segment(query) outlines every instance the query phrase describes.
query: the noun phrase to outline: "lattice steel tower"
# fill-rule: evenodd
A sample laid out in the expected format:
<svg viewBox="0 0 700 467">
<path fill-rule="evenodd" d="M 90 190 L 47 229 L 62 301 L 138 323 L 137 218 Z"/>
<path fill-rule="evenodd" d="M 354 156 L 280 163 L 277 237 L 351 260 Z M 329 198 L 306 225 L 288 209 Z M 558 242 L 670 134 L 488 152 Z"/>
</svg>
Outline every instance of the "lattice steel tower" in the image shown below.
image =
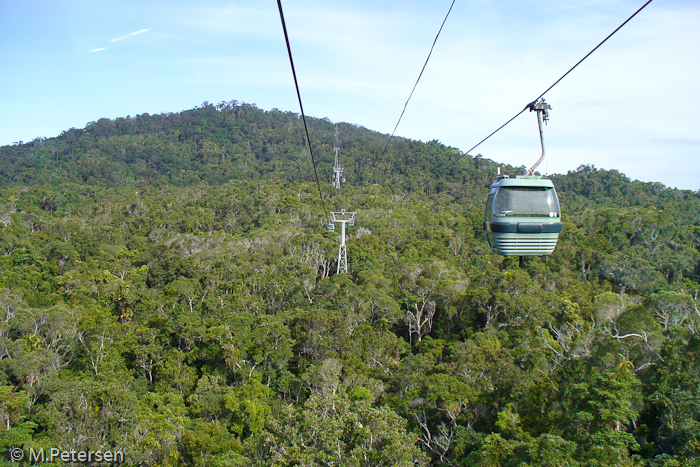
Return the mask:
<svg viewBox="0 0 700 467">
<path fill-rule="evenodd" d="M 339 223 L 341 226 L 341 237 L 338 256 L 338 260 L 337 273 L 347 273 L 347 260 L 346 237 L 346 224 L 349 226 L 353 226 L 356 220 L 356 212 L 348 212 L 344 209 L 340 212 L 331 212 L 331 216 L 329 220 L 328 230 L 332 232 L 335 230 L 335 223 Z"/>
<path fill-rule="evenodd" d="M 335 136 L 336 144 L 334 148 L 335 154 L 333 172 L 331 180 L 331 186 L 336 189 L 340 191 L 341 183 L 345 183 L 345 179 L 343 175 L 344 168 L 340 166 L 339 161 L 338 153 L 339 149 L 338 144 L 338 128 L 336 125 L 335 130 Z"/>
</svg>

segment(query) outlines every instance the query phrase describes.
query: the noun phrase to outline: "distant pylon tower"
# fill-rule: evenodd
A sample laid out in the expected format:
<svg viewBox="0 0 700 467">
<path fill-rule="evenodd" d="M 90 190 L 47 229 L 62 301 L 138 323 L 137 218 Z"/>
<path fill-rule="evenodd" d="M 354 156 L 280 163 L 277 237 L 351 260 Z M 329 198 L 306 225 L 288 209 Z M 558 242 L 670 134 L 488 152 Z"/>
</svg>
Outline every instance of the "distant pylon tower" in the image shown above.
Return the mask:
<svg viewBox="0 0 700 467">
<path fill-rule="evenodd" d="M 340 223 L 341 227 L 341 239 L 339 248 L 338 259 L 337 273 L 347 273 L 347 260 L 346 237 L 346 224 L 349 226 L 353 226 L 356 220 L 356 212 L 348 212 L 344 209 L 340 212 L 332 212 L 328 226 L 328 230 L 331 232 L 335 230 L 335 223 Z"/>
<path fill-rule="evenodd" d="M 335 157 L 332 177 L 331 180 L 331 186 L 336 189 L 340 191 L 341 183 L 345 182 L 343 175 L 344 168 L 340 166 L 339 161 L 338 153 L 339 149 L 338 144 L 338 128 L 336 125 L 335 132 L 335 136 L 336 144 L 334 148 L 335 153 Z"/>
</svg>

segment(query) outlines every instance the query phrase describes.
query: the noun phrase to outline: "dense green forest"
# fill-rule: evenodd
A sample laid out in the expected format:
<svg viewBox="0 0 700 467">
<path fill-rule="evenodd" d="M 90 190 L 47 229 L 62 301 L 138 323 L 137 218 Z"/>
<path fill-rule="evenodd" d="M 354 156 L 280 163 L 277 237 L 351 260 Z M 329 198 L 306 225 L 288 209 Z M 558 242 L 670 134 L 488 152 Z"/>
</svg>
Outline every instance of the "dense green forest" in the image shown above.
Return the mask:
<svg viewBox="0 0 700 467">
<path fill-rule="evenodd" d="M 325 201 L 319 197 L 299 115 L 232 101 L 176 113 L 100 120 L 52 137 L 0 149 L 0 465 L 10 465 L 10 448 L 123 451 L 126 465 L 155 466 L 592 466 L 700 466 L 700 194 L 630 180 L 620 173 L 587 166 L 553 178 L 562 202 L 564 229 L 552 257 L 506 258 L 491 254 L 482 229 L 485 196 L 498 164 L 480 156 L 468 156 L 425 187 L 404 198 L 436 170 L 463 154 L 439 143 L 394 138 L 385 157 L 380 158 L 387 136 L 355 125 L 338 124 L 341 159 L 348 182 L 337 195 L 326 182 L 332 167 L 335 125 L 326 119 L 308 119 Z M 335 274 L 339 235 L 325 230 L 329 209 L 355 209 L 358 219 L 348 238 L 349 274 Z"/>
</svg>

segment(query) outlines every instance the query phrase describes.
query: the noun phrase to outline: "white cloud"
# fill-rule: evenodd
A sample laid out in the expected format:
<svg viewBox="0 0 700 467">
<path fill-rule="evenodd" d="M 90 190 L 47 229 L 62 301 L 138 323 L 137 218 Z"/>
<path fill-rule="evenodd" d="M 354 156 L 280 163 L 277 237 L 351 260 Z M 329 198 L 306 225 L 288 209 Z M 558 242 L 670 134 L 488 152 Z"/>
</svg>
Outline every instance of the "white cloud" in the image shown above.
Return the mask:
<svg viewBox="0 0 700 467">
<path fill-rule="evenodd" d="M 132 36 L 138 35 L 149 31 L 151 29 L 142 29 L 128 34 L 127 35 L 112 39 L 109 40 L 109 42 L 116 42 Z"/>
</svg>

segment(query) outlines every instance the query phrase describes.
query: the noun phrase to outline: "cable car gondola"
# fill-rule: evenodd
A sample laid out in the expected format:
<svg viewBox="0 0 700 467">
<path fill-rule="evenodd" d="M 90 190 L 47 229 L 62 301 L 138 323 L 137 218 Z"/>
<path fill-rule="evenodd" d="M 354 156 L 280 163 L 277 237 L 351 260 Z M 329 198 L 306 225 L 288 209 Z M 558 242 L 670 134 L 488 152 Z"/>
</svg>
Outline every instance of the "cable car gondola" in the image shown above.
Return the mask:
<svg viewBox="0 0 700 467">
<path fill-rule="evenodd" d="M 512 175 L 502 175 L 491 184 L 487 200 L 484 225 L 490 247 L 494 253 L 506 256 L 542 256 L 552 254 L 556 246 L 562 227 L 560 206 L 554 185 L 551 180 L 541 176 L 533 175 L 535 169 L 545 157 L 544 143 L 542 135 L 542 120 L 547 121 L 547 110 L 552 108 L 542 100 L 530 103 L 530 111 L 537 111 L 542 149 L 542 155 L 535 165 L 529 170 L 527 175 L 518 176 Z"/>
<path fill-rule="evenodd" d="M 494 253 L 507 256 L 531 256 L 550 255 L 555 249 L 562 226 L 560 208 L 555 188 L 551 180 L 537 176 L 502 176 L 492 183 L 487 200 L 486 211 L 486 218 L 484 225 L 491 248 Z"/>
</svg>

